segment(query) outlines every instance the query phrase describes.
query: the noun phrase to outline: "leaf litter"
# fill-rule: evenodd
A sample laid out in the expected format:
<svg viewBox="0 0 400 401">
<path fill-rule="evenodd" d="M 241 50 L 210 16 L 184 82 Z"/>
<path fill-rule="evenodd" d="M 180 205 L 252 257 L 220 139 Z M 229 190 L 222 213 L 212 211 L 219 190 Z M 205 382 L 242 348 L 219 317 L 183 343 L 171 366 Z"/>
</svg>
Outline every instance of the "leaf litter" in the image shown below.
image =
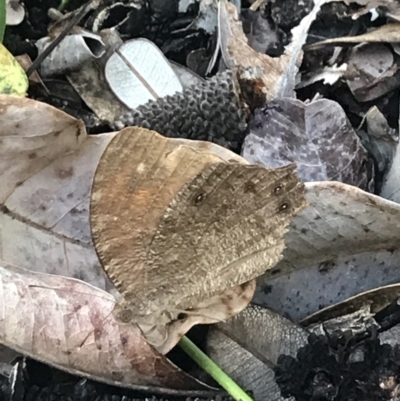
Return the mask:
<svg viewBox="0 0 400 401">
<path fill-rule="evenodd" d="M 103 151 L 118 133 L 109 131 L 132 125 L 153 129 L 168 137 L 179 137 L 174 146 L 188 146 L 218 155 L 225 160 L 276 167 L 296 162 L 298 174 L 305 184 L 308 207 L 293 219 L 285 239 L 284 259 L 259 279 L 254 302 L 234 318 L 211 327 L 206 341 L 210 355 L 245 389 L 253 392 L 255 399 L 314 398 L 318 393 L 337 401 L 354 394 L 395 400 L 399 373 L 393 365 L 397 350 L 396 320 L 399 212 L 398 199 L 398 71 L 396 37 L 398 6 L 395 2 L 366 1 L 316 2 L 315 7 L 295 5 L 289 16 L 281 2 L 266 2 L 255 12 L 242 4 L 203 2 L 199 11 L 193 4 L 166 9 L 153 0 L 148 10 L 139 3 L 122 19 L 113 14 L 117 8 L 98 1 L 90 11 L 94 14 L 80 23 L 85 30 L 104 37 L 104 29 L 114 25 L 113 40 L 104 41 L 106 52 L 99 57 L 67 67 L 67 76 L 82 100 L 68 106 L 68 113 L 77 116 L 84 109 L 89 132 L 87 136 L 83 123 L 38 101 L 3 96 L 1 117 L 4 131 L 0 145 L 1 163 L 1 258 L 3 267 L 18 266 L 4 270 L 12 285 L 39 277 L 52 282 L 51 288 L 35 287 L 34 291 L 53 294 L 62 282 L 84 286 L 86 292 L 107 290 L 98 299 L 119 300 L 119 295 L 105 273 L 93 246 L 89 222 L 91 182 Z M 167 77 L 183 86 L 176 93 L 129 106 L 106 79 L 105 67 L 123 44 L 141 37 L 162 57 L 140 73 L 134 58 L 127 64 L 145 88 L 151 88 L 153 76 Z M 130 386 L 159 386 L 151 391 L 161 393 L 184 374 L 150 346 L 135 325 L 128 328 L 136 331 L 144 345 L 131 351 L 139 353 L 145 349 L 165 366 L 161 371 L 136 376 Z M 42 74 L 42 81 L 29 81 L 29 96 L 59 106 L 61 83 L 51 81 Z M 356 377 L 351 363 L 346 367 L 330 360 L 327 354 L 341 343 L 343 359 L 353 355 L 343 344 L 357 345 L 358 352 L 364 352 L 364 377 Z M 197 61 L 187 55 L 201 48 L 203 58 L 212 67 L 209 76 L 196 77 L 187 72 L 184 86 L 174 64 L 197 67 Z M 305 373 L 317 367 L 328 370 L 335 365 L 349 385 L 335 377 L 316 376 L 312 386 L 302 387 Z M 77 373 L 118 384 L 106 370 L 94 365 L 72 368 Z M 44 354 L 42 348 L 17 351 L 65 369 L 62 356 Z M 328 306 L 315 328 L 298 326 Z M 85 388 L 99 395 L 102 391 L 90 384 L 77 383 L 69 391 Z M 29 359 L 14 366 L 12 377 L 29 368 Z M 46 22 L 35 32 L 35 41 L 48 35 Z M 342 320 L 331 328 L 330 307 Z M 77 13 L 62 16 L 60 32 Z M 387 355 L 371 362 L 370 350 Z M 376 372 L 387 368 L 394 382 Z M 381 297 L 385 300 L 372 310 L 368 305 Z M 55 311 L 41 304 L 38 309 L 56 316 Z M 16 26 L 4 41 L 9 49 Z M 19 379 L 14 382 L 29 393 L 27 384 Z M 151 31 L 149 20 L 156 24 L 170 20 Z M 167 381 L 162 382 L 165 369 L 172 369 Z M 192 383 L 185 378 L 177 391 Z M 133 24 L 136 30 L 134 38 L 127 33 Z M 228 148 L 200 142 L 195 139 L 210 141 Z M 79 98 L 71 88 L 67 98 Z M 16 338 L 6 345 L 18 348 Z M 89 336 L 92 342 L 99 333 L 95 330 Z M 43 273 L 20 272 L 22 268 Z M 100 288 L 87 287 L 81 280 Z M 308 337 L 309 333 L 314 331 L 319 337 Z M 139 370 L 150 367 L 145 361 Z M 321 357 L 317 365 L 313 355 Z M 272 347 L 276 340 L 282 347 Z M 64 335 L 53 333 L 59 340 Z"/>
</svg>

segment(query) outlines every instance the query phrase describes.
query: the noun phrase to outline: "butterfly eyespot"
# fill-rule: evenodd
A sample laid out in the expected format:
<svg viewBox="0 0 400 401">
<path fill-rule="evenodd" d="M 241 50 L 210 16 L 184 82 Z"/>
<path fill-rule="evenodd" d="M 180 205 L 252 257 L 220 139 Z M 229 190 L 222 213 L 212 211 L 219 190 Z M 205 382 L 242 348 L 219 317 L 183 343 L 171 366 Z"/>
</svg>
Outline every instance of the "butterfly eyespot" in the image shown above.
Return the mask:
<svg viewBox="0 0 400 401">
<path fill-rule="evenodd" d="M 282 186 L 278 185 L 280 186 L 275 187 L 273 191 L 276 195 L 278 193 L 282 190 Z"/>
<path fill-rule="evenodd" d="M 133 318 L 133 314 L 131 310 L 126 309 L 122 309 L 119 313 L 118 316 L 120 320 L 124 323 L 129 323 Z"/>
<path fill-rule="evenodd" d="M 194 198 L 194 202 L 195 204 L 199 204 L 203 202 L 205 198 L 205 193 L 201 193 L 197 194 Z"/>
<path fill-rule="evenodd" d="M 244 191 L 245 193 L 250 192 L 254 193 L 256 192 L 256 188 L 254 183 L 250 181 L 246 183 L 245 182 Z"/>
<path fill-rule="evenodd" d="M 289 206 L 290 205 L 286 202 L 284 203 L 282 203 L 279 207 L 279 211 L 282 212 L 288 210 Z"/>
</svg>

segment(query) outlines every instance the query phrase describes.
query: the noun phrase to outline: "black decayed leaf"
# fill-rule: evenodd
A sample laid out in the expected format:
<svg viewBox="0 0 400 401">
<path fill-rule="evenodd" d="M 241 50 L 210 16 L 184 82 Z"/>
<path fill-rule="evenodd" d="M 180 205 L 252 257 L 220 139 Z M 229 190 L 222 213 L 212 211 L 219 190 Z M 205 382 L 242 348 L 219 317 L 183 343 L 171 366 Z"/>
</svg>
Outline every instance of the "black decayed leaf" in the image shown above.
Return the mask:
<svg viewBox="0 0 400 401">
<path fill-rule="evenodd" d="M 328 337 L 311 334 L 308 340 L 308 344 L 299 350 L 296 358 L 284 355 L 280 355 L 275 372 L 276 380 L 284 397 L 294 396 L 297 401 L 347 401 L 351 400 L 364 401 L 393 401 L 397 399 L 395 395 L 400 378 L 400 349 L 397 345 L 393 347 L 387 344 L 381 344 L 375 333 L 364 333 L 354 338 L 350 332 L 337 331 Z"/>
</svg>

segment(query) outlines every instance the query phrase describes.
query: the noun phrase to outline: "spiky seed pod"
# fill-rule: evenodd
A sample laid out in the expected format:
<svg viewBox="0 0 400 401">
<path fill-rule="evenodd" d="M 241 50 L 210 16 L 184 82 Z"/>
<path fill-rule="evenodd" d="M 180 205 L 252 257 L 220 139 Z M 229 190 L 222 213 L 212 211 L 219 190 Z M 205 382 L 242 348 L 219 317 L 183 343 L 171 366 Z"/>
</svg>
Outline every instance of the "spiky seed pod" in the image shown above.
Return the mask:
<svg viewBox="0 0 400 401">
<path fill-rule="evenodd" d="M 151 101 L 127 113 L 114 122 L 114 128 L 120 129 L 126 126 L 138 126 L 154 130 L 163 135 L 170 137 L 212 141 L 239 153 L 245 135 L 247 110 L 240 97 L 240 90 L 234 74 L 230 71 L 225 71 L 200 84 L 189 88 L 180 93 Z"/>
</svg>

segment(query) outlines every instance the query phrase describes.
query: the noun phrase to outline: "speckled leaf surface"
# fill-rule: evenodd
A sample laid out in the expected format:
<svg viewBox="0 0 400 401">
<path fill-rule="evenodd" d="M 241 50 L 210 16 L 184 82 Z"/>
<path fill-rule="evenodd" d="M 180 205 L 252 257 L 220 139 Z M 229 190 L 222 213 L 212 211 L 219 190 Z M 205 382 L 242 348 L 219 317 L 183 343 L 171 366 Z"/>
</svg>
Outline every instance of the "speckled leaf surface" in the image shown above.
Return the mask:
<svg viewBox="0 0 400 401">
<path fill-rule="evenodd" d="M 102 152 L 114 134 L 107 134 L 94 137 L 87 136 L 82 122 L 48 105 L 29 99 L 20 99 L 9 96 L 0 96 L 0 123 L 2 127 L 0 134 L 0 260 L 11 265 L 33 270 L 78 278 L 104 289 L 107 281 L 92 244 L 89 223 L 89 194 L 95 169 Z"/>
<path fill-rule="evenodd" d="M 0 327 L 1 343 L 19 352 L 69 372 L 104 382 L 139 389 L 148 389 L 150 385 L 163 388 L 150 390 L 171 393 L 173 389 L 190 390 L 207 389 L 200 383 L 183 373 L 149 345 L 137 326 L 130 324 L 122 324 L 115 320 L 113 313 L 115 298 L 106 292 L 79 280 L 48 274 L 30 272 L 0 263 L 0 308 L 1 312 Z"/>
<path fill-rule="evenodd" d="M 352 186 L 335 182 L 306 183 L 306 197 L 310 205 L 293 220 L 286 238 L 287 247 L 284 252 L 284 258 L 276 267 L 258 279 L 258 287 L 254 301 L 268 307 L 297 321 L 326 306 L 337 303 L 362 292 L 385 285 L 395 283 L 400 281 L 400 206 L 395 203 L 365 192 Z"/>
<path fill-rule="evenodd" d="M 226 372 L 244 387 L 253 391 L 257 400 L 267 399 L 271 401 L 283 400 L 274 379 L 273 369 L 280 354 L 285 354 L 295 356 L 298 349 L 307 342 L 307 331 L 283 317 L 267 309 L 255 305 L 251 305 L 227 322 L 220 323 L 214 327 L 210 328 L 207 341 L 207 351 L 211 358 Z"/>
<path fill-rule="evenodd" d="M 327 99 L 322 99 L 306 104 L 297 99 L 287 98 L 281 98 L 270 102 L 266 107 L 256 110 L 254 115 L 249 122 L 248 132 L 243 145 L 242 152 L 243 157 L 251 163 L 263 164 L 269 167 L 277 167 L 293 162 L 297 163 L 297 171 L 302 181 L 323 181 L 328 180 L 339 181 L 359 187 L 366 190 L 373 190 L 373 183 L 371 179 L 373 171 L 373 164 L 347 118 L 344 111 L 338 103 Z"/>
</svg>

